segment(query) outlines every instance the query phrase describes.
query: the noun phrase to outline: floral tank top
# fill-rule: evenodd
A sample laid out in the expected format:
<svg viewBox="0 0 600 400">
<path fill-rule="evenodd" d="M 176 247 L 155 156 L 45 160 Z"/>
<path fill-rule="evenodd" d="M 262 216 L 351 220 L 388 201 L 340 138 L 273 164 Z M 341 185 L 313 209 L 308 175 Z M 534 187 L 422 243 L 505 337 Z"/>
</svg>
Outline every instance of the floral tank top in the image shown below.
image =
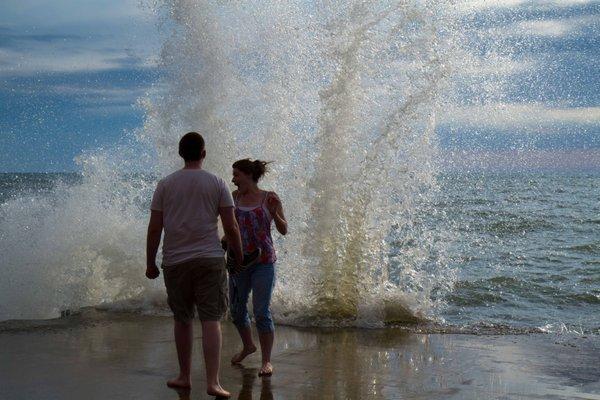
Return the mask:
<svg viewBox="0 0 600 400">
<path fill-rule="evenodd" d="M 260 262 L 264 264 L 273 263 L 277 260 L 271 234 L 271 226 L 272 218 L 265 204 L 268 193 L 266 193 L 260 206 L 252 207 L 239 206 L 237 196 L 235 199 L 235 215 L 240 228 L 243 252 L 246 254 L 251 253 L 259 247 L 262 251 Z"/>
</svg>

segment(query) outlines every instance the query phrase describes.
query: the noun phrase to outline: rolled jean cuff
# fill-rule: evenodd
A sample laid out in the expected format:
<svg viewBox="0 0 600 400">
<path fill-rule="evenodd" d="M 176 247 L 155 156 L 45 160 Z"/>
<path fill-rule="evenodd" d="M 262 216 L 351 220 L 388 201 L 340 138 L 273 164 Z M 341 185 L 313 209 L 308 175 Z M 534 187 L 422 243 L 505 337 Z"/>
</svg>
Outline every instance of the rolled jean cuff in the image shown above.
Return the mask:
<svg viewBox="0 0 600 400">
<path fill-rule="evenodd" d="M 272 321 L 272 320 L 267 321 L 256 321 L 256 327 L 258 332 L 261 333 L 269 333 L 274 332 L 274 325 Z"/>
<path fill-rule="evenodd" d="M 234 324 L 238 329 L 250 327 L 251 326 L 251 322 L 249 320 L 237 321 L 234 318 L 233 321 Z"/>
<path fill-rule="evenodd" d="M 274 332 L 274 326 L 270 309 L 270 305 L 273 288 L 275 281 L 275 272 L 273 264 L 256 264 L 248 269 L 230 277 L 230 285 L 231 307 L 230 312 L 234 323 L 238 329 L 244 328 L 250 325 L 250 320 L 247 308 L 250 292 L 252 292 L 252 303 L 257 330 L 262 333 Z"/>
</svg>

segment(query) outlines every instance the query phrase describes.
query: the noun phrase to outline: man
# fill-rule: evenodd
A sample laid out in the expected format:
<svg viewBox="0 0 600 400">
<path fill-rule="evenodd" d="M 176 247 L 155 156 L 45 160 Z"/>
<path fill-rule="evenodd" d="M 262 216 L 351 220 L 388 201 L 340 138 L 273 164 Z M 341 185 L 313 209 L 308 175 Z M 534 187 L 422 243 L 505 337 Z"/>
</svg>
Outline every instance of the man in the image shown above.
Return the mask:
<svg viewBox="0 0 600 400">
<path fill-rule="evenodd" d="M 192 322 L 195 304 L 202 327 L 202 344 L 206 369 L 207 393 L 212 396 L 230 397 L 230 393 L 222 388 L 219 381 L 220 354 L 222 339 L 220 321 L 227 309 L 227 282 L 224 255 L 218 234 L 217 217 L 220 216 L 226 238 L 238 264 L 242 263 L 242 252 L 239 228 L 234 215 L 234 205 L 232 197 L 225 181 L 201 168 L 206 155 L 203 137 L 194 131 L 184 135 L 179 142 L 179 155 L 184 159 L 185 167 L 159 181 L 152 200 L 147 239 L 147 264 L 146 275 L 150 280 L 159 277 L 159 270 L 156 265 L 156 256 L 163 228 L 165 232 L 163 244 L 163 257 L 162 264 L 169 305 L 174 315 L 174 333 L 180 369 L 179 376 L 167 382 L 170 387 L 191 388 L 191 361 L 193 337 Z"/>
</svg>

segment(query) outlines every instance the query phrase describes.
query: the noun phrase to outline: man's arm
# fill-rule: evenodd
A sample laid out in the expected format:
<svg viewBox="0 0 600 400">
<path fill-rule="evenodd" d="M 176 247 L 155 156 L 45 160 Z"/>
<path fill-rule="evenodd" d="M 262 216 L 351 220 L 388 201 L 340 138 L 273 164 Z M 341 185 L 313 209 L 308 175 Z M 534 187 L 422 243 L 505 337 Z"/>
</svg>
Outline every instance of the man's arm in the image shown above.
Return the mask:
<svg viewBox="0 0 600 400">
<path fill-rule="evenodd" d="M 238 264 L 241 265 L 243 261 L 243 252 L 239 227 L 234 212 L 234 207 L 219 207 L 219 213 L 223 227 L 228 246 L 232 251 Z"/>
<path fill-rule="evenodd" d="M 161 238 L 163 226 L 163 211 L 151 210 L 151 214 L 147 234 L 147 241 L 146 254 L 147 258 L 146 277 L 150 279 L 154 279 L 158 277 L 160 273 L 158 268 L 156 265 L 156 256 Z"/>
</svg>

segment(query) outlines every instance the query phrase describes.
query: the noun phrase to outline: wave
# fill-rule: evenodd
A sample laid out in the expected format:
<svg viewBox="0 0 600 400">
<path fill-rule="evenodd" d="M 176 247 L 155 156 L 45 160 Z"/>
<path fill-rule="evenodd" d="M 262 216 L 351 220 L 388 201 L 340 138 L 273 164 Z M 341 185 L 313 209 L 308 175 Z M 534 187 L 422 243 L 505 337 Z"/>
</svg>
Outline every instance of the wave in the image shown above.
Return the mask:
<svg viewBox="0 0 600 400">
<path fill-rule="evenodd" d="M 458 306 L 478 307 L 501 304 L 508 307 L 524 307 L 527 303 L 538 307 L 551 304 L 563 306 L 594 305 L 600 303 L 600 295 L 594 290 L 583 292 L 578 292 L 564 283 L 569 280 L 561 275 L 553 275 L 532 279 L 527 279 L 523 277 L 499 276 L 477 280 L 467 280 L 457 281 L 454 287 L 454 291 L 447 296 L 448 302 L 453 305 Z M 597 278 L 587 278 L 592 280 L 586 283 L 594 282 Z"/>
<path fill-rule="evenodd" d="M 572 246 L 571 246 L 564 248 L 565 250 L 572 251 L 580 253 L 589 254 L 596 254 L 600 253 L 600 242 L 594 242 L 590 243 L 580 244 Z"/>
<path fill-rule="evenodd" d="M 174 149 L 182 133 L 193 129 L 204 134 L 208 153 L 204 167 L 226 178 L 233 160 L 248 157 L 277 160 L 263 184 L 279 192 L 288 213 L 291 235 L 275 241 L 279 254 L 278 287 L 274 295 L 274 312 L 281 321 L 301 321 L 304 315 L 315 317 L 308 322 L 364 325 L 427 318 L 435 314 L 440 302 L 431 294 L 449 289 L 454 276 L 443 260 L 445 239 L 417 215 L 418 204 L 436 194 L 435 114 L 449 76 L 454 41 L 448 40 L 454 26 L 445 3 L 410 1 L 400 3 L 349 1 L 320 5 L 307 2 L 263 1 L 243 7 L 231 2 L 200 2 L 189 0 L 166 0 L 152 3 L 168 30 L 161 54 L 162 81 L 139 102 L 145 112 L 144 125 L 132 132 L 124 145 L 88 151 L 78 157 L 83 179 L 73 186 L 58 185 L 48 196 L 19 195 L 2 204 L 1 248 L 8 278 L 0 282 L 0 318 L 54 318 L 64 311 L 90 306 L 105 306 L 152 310 L 158 284 L 143 278 L 145 226 L 148 204 L 156 180 L 132 177 L 130 172 L 144 170 L 156 178 L 181 167 Z M 395 242 L 415 243 L 398 252 L 390 245 Z"/>
<path fill-rule="evenodd" d="M 170 323 L 172 316 L 161 308 L 155 309 L 151 312 L 143 307 L 130 310 L 122 305 L 114 307 L 85 307 L 73 312 L 65 312 L 62 317 L 52 319 L 34 320 L 14 320 L 0 321 L 0 333 L 39 332 L 54 332 L 58 331 L 93 327 L 98 325 L 115 323 L 113 321 L 134 321 L 138 318 L 164 318 L 166 324 Z M 369 325 L 360 327 L 352 326 L 352 329 L 361 328 L 369 330 L 393 330 L 416 334 L 455 334 L 496 336 L 501 335 L 515 335 L 546 334 L 576 336 L 593 336 L 600 335 L 600 327 L 592 328 L 584 328 L 580 326 L 561 323 L 551 323 L 540 326 L 519 326 L 496 323 L 482 322 L 460 325 L 447 324 L 433 321 L 420 321 L 409 323 L 398 323 L 379 326 Z M 327 331 L 334 329 L 348 329 L 348 326 L 338 325 L 321 325 L 317 323 L 308 323 L 304 325 L 292 325 L 298 327 L 304 326 Z M 290 325 L 278 321 L 277 325 Z"/>
</svg>

